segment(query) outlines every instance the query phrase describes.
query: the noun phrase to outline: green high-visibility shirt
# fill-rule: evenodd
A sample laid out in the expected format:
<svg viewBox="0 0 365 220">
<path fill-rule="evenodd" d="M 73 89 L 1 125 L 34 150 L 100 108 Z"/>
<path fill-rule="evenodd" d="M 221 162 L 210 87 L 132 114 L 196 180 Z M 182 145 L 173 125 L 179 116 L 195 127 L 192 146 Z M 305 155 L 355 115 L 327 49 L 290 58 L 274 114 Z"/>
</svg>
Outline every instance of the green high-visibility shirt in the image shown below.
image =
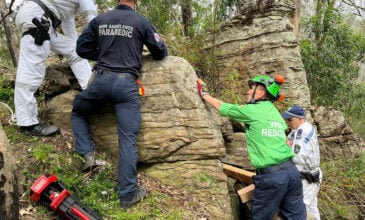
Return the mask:
<svg viewBox="0 0 365 220">
<path fill-rule="evenodd" d="M 287 129 L 287 125 L 279 112 L 272 102 L 268 101 L 261 101 L 254 104 L 248 104 L 241 106 L 235 104 L 223 103 L 219 110 L 221 116 L 232 118 L 245 124 L 246 130 L 245 129 L 246 137 L 246 145 L 252 166 L 256 168 L 263 168 L 284 162 L 295 156 L 290 147 L 285 144 L 286 138 L 285 130 Z"/>
</svg>

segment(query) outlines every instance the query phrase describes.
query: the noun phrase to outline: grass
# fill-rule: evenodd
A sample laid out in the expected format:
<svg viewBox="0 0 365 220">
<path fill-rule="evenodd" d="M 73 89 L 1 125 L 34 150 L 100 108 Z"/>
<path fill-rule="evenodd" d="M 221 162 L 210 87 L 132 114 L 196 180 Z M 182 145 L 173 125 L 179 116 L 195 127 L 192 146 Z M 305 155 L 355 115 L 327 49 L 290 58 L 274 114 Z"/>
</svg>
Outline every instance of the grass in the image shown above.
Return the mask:
<svg viewBox="0 0 365 220">
<path fill-rule="evenodd" d="M 329 205 L 337 214 L 339 216 L 344 219 L 354 219 L 352 218 L 364 219 L 365 217 L 365 153 L 362 153 L 359 157 L 353 158 L 348 157 L 331 161 L 327 161 L 321 164 L 321 168 L 324 174 L 324 177 L 319 194 L 319 200 Z"/>
<path fill-rule="evenodd" d="M 339 159 L 335 161 L 330 161 L 326 162 L 321 165 L 322 169 L 326 170 L 327 176 L 328 177 L 326 181 L 334 187 L 352 189 L 362 187 L 365 185 L 365 153 L 362 153 L 361 155 L 355 158 L 349 157 Z"/>
<path fill-rule="evenodd" d="M 68 190 L 92 210 L 101 215 L 106 219 L 158 219 L 162 220 L 177 219 L 196 219 L 198 215 L 188 207 L 184 207 L 178 200 L 158 187 L 149 186 L 149 197 L 129 210 L 124 210 L 119 207 L 119 200 L 115 191 L 116 181 L 115 165 L 107 164 L 89 175 L 78 172 L 79 157 L 73 153 L 72 140 L 70 132 L 50 138 L 29 136 L 19 133 L 16 126 L 5 125 L 4 128 L 15 156 L 19 170 L 19 183 L 21 191 L 21 207 L 27 210 L 31 207 L 31 213 L 21 219 L 33 219 L 55 219 L 54 213 L 43 206 L 31 203 L 29 199 L 30 186 L 42 175 L 46 173 L 54 173 Z M 324 178 L 319 195 L 320 202 L 327 203 L 342 219 L 352 219 L 347 216 L 356 215 L 361 219 L 365 219 L 365 165 L 365 152 L 361 156 L 354 158 L 345 158 L 323 162 L 321 166 L 324 172 Z M 8 105 L 13 107 L 13 91 L 11 83 L 6 77 L 0 75 L 0 100 L 5 100 Z M 203 173 L 195 177 L 196 182 L 207 185 L 214 184 L 207 173 Z M 140 182 L 156 182 L 140 174 Z M 108 161 L 106 155 L 98 155 L 103 159 Z M 0 118 L 8 116 L 0 111 Z M 354 205 L 359 208 L 353 209 Z M 284 101 L 283 105 L 288 105 Z"/>
<path fill-rule="evenodd" d="M 31 205 L 35 206 L 30 216 L 37 220 L 56 219 L 55 214 L 43 206 L 32 203 L 29 199 L 29 189 L 36 179 L 46 173 L 52 173 L 56 175 L 63 186 L 82 201 L 86 206 L 106 219 L 118 220 L 131 219 L 158 219 L 162 220 L 193 219 L 198 216 L 183 206 L 174 197 L 159 190 L 160 187 L 149 186 L 149 196 L 140 203 L 128 210 L 120 209 L 116 189 L 116 173 L 115 166 L 108 162 L 106 155 L 97 155 L 102 159 L 107 161 L 106 165 L 99 168 L 91 174 L 84 174 L 78 171 L 80 159 L 70 147 L 71 140 L 67 137 L 67 133 L 53 137 L 37 137 L 20 134 L 16 126 L 3 126 L 17 159 L 20 176 L 20 187 L 23 191 L 22 208 L 25 209 Z M 353 209 L 354 205 L 350 197 L 355 194 L 364 195 L 365 177 L 365 152 L 361 156 L 354 158 L 345 158 L 322 162 L 321 167 L 324 172 L 324 178 L 319 195 L 320 201 L 329 205 L 337 215 L 344 219 L 351 219 L 351 215 L 365 217 L 365 212 L 361 208 L 364 204 L 364 196 L 360 202 L 359 209 Z M 194 178 L 203 184 L 212 184 L 210 176 L 205 173 Z M 139 181 L 150 182 L 155 181 L 140 174 Z M 330 219 L 326 213 L 321 213 L 327 217 L 323 219 Z"/>
<path fill-rule="evenodd" d="M 192 219 L 195 213 L 192 213 L 177 200 L 171 196 L 158 190 L 159 187 L 147 186 L 149 189 L 149 196 L 144 200 L 131 208 L 127 210 L 120 208 L 119 199 L 116 192 L 116 173 L 115 166 L 108 161 L 105 155 L 98 155 L 98 158 L 104 159 L 107 162 L 105 166 L 100 167 L 91 173 L 85 174 L 78 171 L 78 167 L 80 164 L 80 158 L 73 153 L 73 149 L 69 147 L 71 140 L 67 140 L 67 134 L 58 135 L 54 137 L 37 137 L 25 135 L 19 132 L 16 126 L 7 125 L 4 129 L 10 144 L 17 158 L 20 176 L 19 181 L 23 202 L 21 208 L 26 209 L 32 204 L 35 208 L 30 216 L 36 219 L 50 219 L 55 217 L 54 213 L 41 205 L 35 204 L 29 200 L 29 194 L 31 185 L 42 175 L 47 173 L 51 173 L 57 176 L 59 181 L 65 188 L 82 201 L 89 208 L 100 215 L 105 219 L 166 219 Z M 141 174 L 139 174 L 139 181 L 152 183 L 157 180 L 149 179 Z M 23 219 L 29 219 L 29 214 L 27 218 L 23 217 Z"/>
</svg>

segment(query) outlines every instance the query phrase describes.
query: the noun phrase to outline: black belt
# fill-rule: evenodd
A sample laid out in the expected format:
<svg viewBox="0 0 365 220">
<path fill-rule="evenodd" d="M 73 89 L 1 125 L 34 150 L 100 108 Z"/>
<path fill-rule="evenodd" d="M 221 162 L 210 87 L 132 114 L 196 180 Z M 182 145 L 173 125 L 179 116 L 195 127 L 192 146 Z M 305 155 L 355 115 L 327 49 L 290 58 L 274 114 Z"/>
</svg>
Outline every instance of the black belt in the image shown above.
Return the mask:
<svg viewBox="0 0 365 220">
<path fill-rule="evenodd" d="M 111 74 L 115 74 L 118 76 L 116 77 L 123 78 L 128 78 L 136 80 L 138 79 L 138 75 L 137 77 L 136 75 L 132 73 L 128 73 L 124 72 L 122 73 L 116 72 L 105 70 L 100 69 L 96 71 L 98 72 L 97 73 L 103 74 L 107 73 Z"/>
<path fill-rule="evenodd" d="M 273 173 L 280 170 L 293 166 L 294 164 L 291 159 L 287 161 L 280 164 L 269 166 L 270 167 L 256 169 L 256 174 L 259 175 L 268 174 Z"/>
</svg>

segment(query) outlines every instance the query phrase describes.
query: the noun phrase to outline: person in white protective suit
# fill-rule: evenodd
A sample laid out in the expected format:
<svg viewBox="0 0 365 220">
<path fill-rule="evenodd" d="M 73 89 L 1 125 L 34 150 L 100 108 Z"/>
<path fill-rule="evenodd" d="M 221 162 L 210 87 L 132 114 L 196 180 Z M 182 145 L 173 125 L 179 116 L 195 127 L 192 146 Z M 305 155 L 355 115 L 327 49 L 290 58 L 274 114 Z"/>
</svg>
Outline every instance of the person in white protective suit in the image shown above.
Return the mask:
<svg viewBox="0 0 365 220">
<path fill-rule="evenodd" d="M 97 14 L 97 7 L 93 0 L 25 0 L 23 4 L 20 8 L 16 16 L 16 26 L 22 34 L 20 44 L 18 68 L 16 73 L 15 92 L 14 97 L 17 125 L 20 126 L 20 131 L 28 134 L 40 136 L 49 136 L 59 133 L 59 127 L 52 125 L 40 124 L 38 117 L 38 107 L 34 94 L 40 86 L 44 78 L 46 68 L 45 63 L 50 52 L 53 51 L 67 58 L 67 60 L 82 89 L 85 89 L 91 76 L 92 72 L 90 65 L 87 60 L 79 57 L 76 53 L 76 47 L 77 33 L 75 25 L 75 16 L 76 12 L 81 11 L 87 22 L 91 21 Z M 60 23 L 61 25 L 63 34 L 55 30 Z"/>
<path fill-rule="evenodd" d="M 294 105 L 282 114 L 282 116 L 291 130 L 287 137 L 287 143 L 292 149 L 296 155 L 293 160 L 301 174 L 303 189 L 304 203 L 310 218 L 320 220 L 320 214 L 317 205 L 318 202 L 317 197 L 322 179 L 322 172 L 320 168 L 320 156 L 319 145 L 315 128 L 305 119 L 305 111 L 301 106 Z"/>
</svg>

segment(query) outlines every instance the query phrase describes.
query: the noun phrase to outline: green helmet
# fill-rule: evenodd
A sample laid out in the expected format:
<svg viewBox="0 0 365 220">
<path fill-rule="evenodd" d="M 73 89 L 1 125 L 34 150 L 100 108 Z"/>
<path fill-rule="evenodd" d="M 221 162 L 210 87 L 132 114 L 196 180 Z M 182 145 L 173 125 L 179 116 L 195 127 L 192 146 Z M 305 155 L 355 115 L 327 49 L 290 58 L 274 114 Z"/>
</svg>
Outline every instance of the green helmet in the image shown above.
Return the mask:
<svg viewBox="0 0 365 220">
<path fill-rule="evenodd" d="M 275 99 L 277 99 L 280 95 L 280 90 L 281 84 L 285 82 L 285 80 L 282 76 L 278 75 L 274 76 L 276 77 L 271 77 L 267 75 L 259 75 L 261 76 L 256 76 L 251 79 L 248 83 L 250 87 L 254 84 L 257 83 L 264 85 L 267 92 L 269 94 Z"/>
</svg>

